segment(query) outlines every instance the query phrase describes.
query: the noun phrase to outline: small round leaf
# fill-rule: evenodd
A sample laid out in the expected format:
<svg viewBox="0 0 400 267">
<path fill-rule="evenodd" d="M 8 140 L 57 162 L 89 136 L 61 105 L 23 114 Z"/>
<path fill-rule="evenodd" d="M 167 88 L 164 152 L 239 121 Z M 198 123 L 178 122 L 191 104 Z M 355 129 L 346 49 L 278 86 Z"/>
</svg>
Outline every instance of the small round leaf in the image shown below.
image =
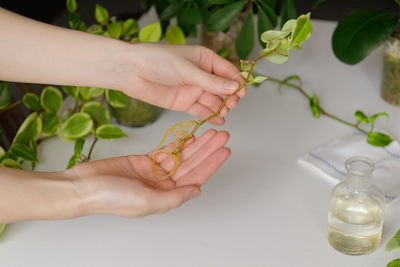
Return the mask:
<svg viewBox="0 0 400 267">
<path fill-rule="evenodd" d="M 119 91 L 108 89 L 110 90 L 106 90 L 106 97 L 107 101 L 112 107 L 119 108 L 125 107 L 129 104 L 130 98 L 130 97 L 123 93 Z"/>
<path fill-rule="evenodd" d="M 8 82 L 0 82 L 0 110 L 5 108 L 10 104 L 11 100 L 11 93 L 10 86 Z"/>
<path fill-rule="evenodd" d="M 60 124 L 60 119 L 57 113 L 49 112 L 44 112 L 40 115 L 42 122 L 43 126 L 42 131 L 43 134 L 48 135 L 55 134 L 57 131 Z"/>
<path fill-rule="evenodd" d="M 378 132 L 369 132 L 368 134 L 367 141 L 369 144 L 380 147 L 384 147 L 390 144 L 393 140 L 391 137 L 385 134 Z"/>
<path fill-rule="evenodd" d="M 39 138 L 42 131 L 42 122 L 40 118 L 38 116 L 36 112 L 34 112 L 27 117 L 21 125 L 14 139 L 13 143 L 30 144 L 28 143 L 32 140 L 36 141 Z"/>
<path fill-rule="evenodd" d="M 26 93 L 23 98 L 23 102 L 26 107 L 33 110 L 40 110 L 42 107 L 40 103 L 40 99 L 39 98 L 36 94 L 30 93 Z"/>
<path fill-rule="evenodd" d="M 139 33 L 139 38 L 140 42 L 158 42 L 161 38 L 162 34 L 161 23 L 159 22 L 155 22 L 157 23 L 147 25 L 140 30 Z"/>
<path fill-rule="evenodd" d="M 49 87 L 45 87 L 42 93 L 40 98 L 42 107 L 47 111 L 50 112 L 57 112 L 61 107 L 63 99 L 62 96 L 61 92 L 56 88 L 52 86 L 47 86 Z"/>
<path fill-rule="evenodd" d="M 102 6 L 98 4 L 96 4 L 95 9 L 95 17 L 96 21 L 102 25 L 106 25 L 108 21 L 109 17 L 109 14 L 107 10 Z"/>
<path fill-rule="evenodd" d="M 180 27 L 178 26 L 173 25 L 167 29 L 165 36 L 166 42 L 170 44 L 186 44 L 186 42 L 184 34 Z"/>
<path fill-rule="evenodd" d="M 74 13 L 76 10 L 77 9 L 77 5 L 76 0 L 67 0 L 66 5 L 67 9 L 70 13 Z"/>
<path fill-rule="evenodd" d="M 104 124 L 108 124 L 110 121 L 110 116 L 108 110 L 102 106 L 100 114 L 98 114 L 98 111 L 100 107 L 100 103 L 96 102 L 97 101 L 93 101 L 84 104 L 81 111 L 89 114 L 93 121 L 97 121 L 97 124 L 99 126 L 103 125 Z M 97 115 L 98 117 L 99 115 L 98 120 L 97 119 Z"/>
<path fill-rule="evenodd" d="M 107 125 L 103 125 L 97 128 L 96 132 L 96 136 L 97 138 L 109 140 L 122 138 L 127 136 L 121 129 L 115 126 L 108 124 Z"/>
<path fill-rule="evenodd" d="M 62 140 L 67 141 L 74 141 L 80 138 L 82 138 L 89 134 L 93 128 L 93 122 L 91 118 L 87 113 L 80 112 L 73 115 L 65 122 L 62 125 L 59 132 L 59 136 Z"/>
</svg>

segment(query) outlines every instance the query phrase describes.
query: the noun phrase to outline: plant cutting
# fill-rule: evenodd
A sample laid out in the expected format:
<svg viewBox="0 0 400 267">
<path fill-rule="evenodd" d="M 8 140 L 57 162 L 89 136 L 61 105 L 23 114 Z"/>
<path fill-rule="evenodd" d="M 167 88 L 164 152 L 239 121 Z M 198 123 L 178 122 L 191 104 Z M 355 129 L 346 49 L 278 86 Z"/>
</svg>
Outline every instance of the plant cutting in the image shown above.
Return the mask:
<svg viewBox="0 0 400 267">
<path fill-rule="evenodd" d="M 386 251 L 390 251 L 395 250 L 400 248 L 400 230 L 398 230 L 394 236 L 389 240 L 386 246 Z M 399 267 L 400 265 L 400 258 L 398 259 L 393 260 L 387 264 L 387 267 Z"/>
</svg>

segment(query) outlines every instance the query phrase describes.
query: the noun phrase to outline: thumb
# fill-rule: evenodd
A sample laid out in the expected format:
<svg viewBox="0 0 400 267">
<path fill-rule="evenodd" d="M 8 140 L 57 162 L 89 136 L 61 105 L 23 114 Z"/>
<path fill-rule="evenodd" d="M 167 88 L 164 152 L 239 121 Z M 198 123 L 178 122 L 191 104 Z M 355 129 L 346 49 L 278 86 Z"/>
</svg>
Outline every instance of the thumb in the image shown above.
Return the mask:
<svg viewBox="0 0 400 267">
<path fill-rule="evenodd" d="M 197 186 L 185 186 L 183 187 L 179 187 L 175 189 L 171 190 L 167 190 L 159 191 L 154 199 L 153 199 L 156 209 L 161 212 L 165 212 L 171 209 L 177 208 L 181 205 L 188 200 L 192 199 L 200 195 L 201 191 Z"/>
<path fill-rule="evenodd" d="M 213 94 L 222 95 L 228 95 L 232 93 L 239 88 L 240 84 L 236 81 L 220 77 L 211 73 L 205 71 L 193 65 L 187 70 L 189 74 L 184 76 L 187 77 L 186 83 L 201 87 L 202 89 L 207 91 Z"/>
</svg>

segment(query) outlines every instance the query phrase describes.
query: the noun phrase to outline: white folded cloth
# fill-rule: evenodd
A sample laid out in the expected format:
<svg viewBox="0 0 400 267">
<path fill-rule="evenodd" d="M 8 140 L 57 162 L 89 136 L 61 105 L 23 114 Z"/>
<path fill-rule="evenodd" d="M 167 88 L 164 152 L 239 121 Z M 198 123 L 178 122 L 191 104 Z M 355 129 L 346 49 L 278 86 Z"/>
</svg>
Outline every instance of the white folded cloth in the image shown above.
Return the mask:
<svg viewBox="0 0 400 267">
<path fill-rule="evenodd" d="M 303 155 L 299 160 L 300 163 L 317 171 L 323 176 L 336 182 L 344 180 L 346 176 L 345 163 L 348 158 L 355 156 L 364 156 L 369 158 L 375 162 L 375 169 L 372 175 L 372 182 L 376 185 L 381 188 L 385 195 L 387 204 L 400 196 L 400 146 L 398 142 L 394 140 L 388 147 L 377 147 L 370 145 L 366 142 L 366 135 L 355 131 L 353 134 L 333 140 L 332 142 L 317 148 Z"/>
</svg>

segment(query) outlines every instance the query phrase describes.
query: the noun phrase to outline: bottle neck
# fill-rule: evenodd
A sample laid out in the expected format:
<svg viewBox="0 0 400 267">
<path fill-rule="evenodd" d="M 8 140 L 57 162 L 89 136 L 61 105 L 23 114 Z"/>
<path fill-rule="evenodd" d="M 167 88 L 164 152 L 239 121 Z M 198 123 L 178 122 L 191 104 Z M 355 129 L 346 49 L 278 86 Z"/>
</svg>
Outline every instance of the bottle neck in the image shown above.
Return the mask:
<svg viewBox="0 0 400 267">
<path fill-rule="evenodd" d="M 350 188 L 354 190 L 367 188 L 372 185 L 371 181 L 371 177 L 374 167 L 374 163 L 369 159 L 365 157 L 359 157 L 353 157 L 347 160 L 346 164 L 347 176 L 347 182 Z"/>
<path fill-rule="evenodd" d="M 355 190 L 359 189 L 363 189 L 368 188 L 372 184 L 370 175 L 355 175 L 351 173 L 348 173 L 346 182 L 350 187 L 351 188 Z"/>
</svg>

